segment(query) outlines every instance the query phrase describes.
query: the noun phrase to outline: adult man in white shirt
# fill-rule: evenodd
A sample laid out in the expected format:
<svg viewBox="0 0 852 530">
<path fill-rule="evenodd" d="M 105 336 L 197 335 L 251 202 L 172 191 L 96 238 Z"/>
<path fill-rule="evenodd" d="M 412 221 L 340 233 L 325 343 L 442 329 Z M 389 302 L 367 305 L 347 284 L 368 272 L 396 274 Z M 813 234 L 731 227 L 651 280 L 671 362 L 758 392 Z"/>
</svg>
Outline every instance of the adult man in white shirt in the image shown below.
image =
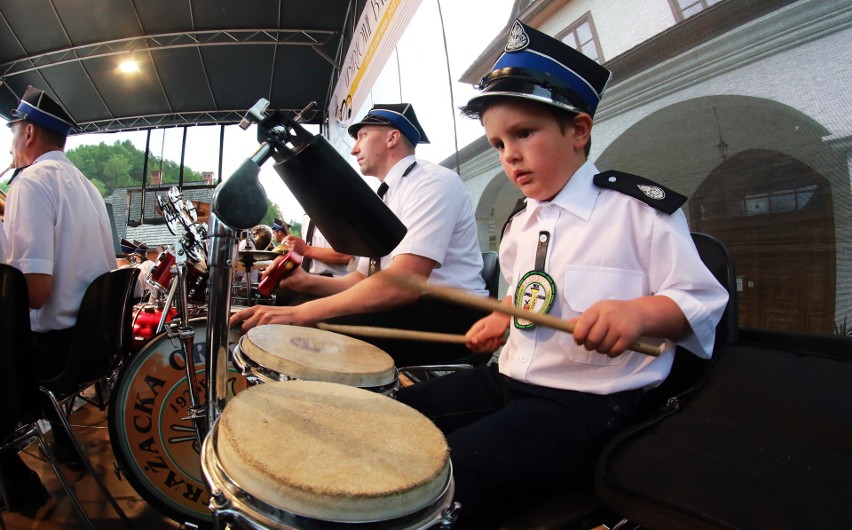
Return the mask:
<svg viewBox="0 0 852 530">
<path fill-rule="evenodd" d="M 350 126 L 349 132 L 356 140 L 352 150 L 363 175 L 377 177 L 382 183 L 380 193 L 388 206 L 407 228 L 406 236 L 391 253 L 376 261 L 360 257 L 356 271 L 339 278 L 329 278 L 297 271 L 281 282 L 282 286 L 324 298 L 290 307 L 256 306 L 232 316 L 231 325 L 240 324 L 244 330 L 259 325 L 275 323 L 308 325 L 320 321 L 341 324 L 386 327 L 413 330 L 463 334 L 481 313 L 477 311 L 423 298 L 411 290 L 400 286 L 388 277 L 395 274 L 414 277 L 432 284 L 462 290 L 484 297 L 488 294 L 481 276 L 482 259 L 477 237 L 477 228 L 471 199 L 457 174 L 441 166 L 414 157 L 415 145 L 429 142 L 410 104 L 387 104 L 374 106 L 361 121 Z M 471 354 L 460 345 L 438 346 L 432 343 L 370 338 L 366 339 L 390 354 L 398 365 L 447 362 L 469 358 Z"/>
<path fill-rule="evenodd" d="M 96 277 L 116 267 L 111 228 L 105 204 L 97 189 L 64 155 L 65 140 L 75 123 L 58 103 L 40 89 L 28 87 L 9 124 L 13 133 L 12 148 L 17 166 L 23 168 L 10 183 L 4 226 L 8 242 L 7 256 L 9 264 L 23 271 L 28 285 L 32 339 L 31 354 L 35 356 L 39 380 L 51 380 L 64 369 L 81 301 L 88 286 Z M 16 505 L 46 501 L 40 482 L 14 453 L 9 452 L 0 462 L 6 483 L 21 485 L 13 493 L 10 509 L 16 509 Z M 62 428 L 54 429 L 55 454 L 62 462 L 75 466 L 80 464 Z M 34 496 L 27 500 L 27 491 Z"/>
</svg>

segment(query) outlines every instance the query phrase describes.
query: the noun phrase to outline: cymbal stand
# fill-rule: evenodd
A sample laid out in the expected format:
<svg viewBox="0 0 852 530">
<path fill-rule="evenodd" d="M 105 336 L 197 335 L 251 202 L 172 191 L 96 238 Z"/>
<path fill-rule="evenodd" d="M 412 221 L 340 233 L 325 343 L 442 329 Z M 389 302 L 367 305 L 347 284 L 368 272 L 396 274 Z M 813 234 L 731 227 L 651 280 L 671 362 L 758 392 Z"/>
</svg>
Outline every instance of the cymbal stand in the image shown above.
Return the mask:
<svg viewBox="0 0 852 530">
<path fill-rule="evenodd" d="M 173 266 L 176 271 L 169 294 L 169 298 L 162 314 L 167 315 L 172 299 L 176 299 L 178 312 L 180 317 L 178 325 L 169 325 L 168 333 L 170 337 L 178 337 L 184 358 L 188 387 L 190 404 L 187 418 L 194 422 L 196 434 L 199 445 L 202 443 L 207 431 L 205 409 L 199 398 L 199 389 L 197 381 L 195 359 L 193 346 L 195 333 L 194 327 L 189 324 L 189 308 L 186 285 L 187 275 L 186 276 L 187 256 L 184 238 L 179 238 L 175 245 L 175 262 Z"/>
</svg>

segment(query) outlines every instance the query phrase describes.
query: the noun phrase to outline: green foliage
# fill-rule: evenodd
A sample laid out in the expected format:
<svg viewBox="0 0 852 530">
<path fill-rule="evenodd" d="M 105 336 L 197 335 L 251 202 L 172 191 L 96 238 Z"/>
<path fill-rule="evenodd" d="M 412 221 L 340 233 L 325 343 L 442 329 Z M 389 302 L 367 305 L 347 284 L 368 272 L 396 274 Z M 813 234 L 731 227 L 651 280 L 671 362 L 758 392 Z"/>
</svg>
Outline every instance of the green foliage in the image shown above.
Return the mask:
<svg viewBox="0 0 852 530">
<path fill-rule="evenodd" d="M 280 218 L 281 216 L 280 210 L 276 204 L 269 202 L 267 211 L 260 224 L 263 224 L 271 227 L 272 223 L 275 218 Z"/>
<path fill-rule="evenodd" d="M 301 237 L 301 223 L 296 222 L 285 218 L 280 209 L 276 204 L 270 201 L 268 206 L 267 212 L 260 223 L 271 227 L 275 218 L 283 219 L 290 224 L 290 234 Z"/>
<path fill-rule="evenodd" d="M 101 195 L 102 196 L 106 196 L 105 194 L 105 190 L 106 188 L 104 183 L 97 179 L 89 179 L 96 188 Z"/>
<path fill-rule="evenodd" d="M 118 188 L 141 186 L 144 164 L 144 151 L 137 149 L 129 139 L 108 145 L 104 142 L 91 145 L 84 145 L 68 151 L 67 156 L 89 180 L 100 182 L 98 188 L 105 197 Z M 170 160 L 163 160 L 151 154 L 148 161 L 149 184 L 151 171 L 163 170 L 163 184 L 176 184 L 180 180 L 180 164 Z M 184 171 L 184 183 L 197 182 L 204 180 L 201 173 L 185 166 Z"/>
</svg>

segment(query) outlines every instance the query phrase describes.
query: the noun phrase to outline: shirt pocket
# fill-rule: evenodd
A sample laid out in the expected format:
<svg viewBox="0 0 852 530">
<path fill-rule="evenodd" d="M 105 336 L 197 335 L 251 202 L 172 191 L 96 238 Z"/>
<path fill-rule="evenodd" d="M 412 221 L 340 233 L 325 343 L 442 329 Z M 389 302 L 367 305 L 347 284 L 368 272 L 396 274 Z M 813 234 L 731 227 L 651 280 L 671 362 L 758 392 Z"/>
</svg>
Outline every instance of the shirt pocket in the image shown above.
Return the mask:
<svg viewBox="0 0 852 530">
<path fill-rule="evenodd" d="M 561 289 L 561 299 L 566 310 L 563 317 L 567 319 L 580 314 L 597 302 L 604 300 L 629 300 L 644 296 L 644 271 L 602 267 L 570 265 L 565 267 Z M 574 342 L 572 334 L 560 333 L 560 345 L 573 361 L 586 364 L 601 365 L 620 365 L 625 359 L 624 354 L 614 358 L 594 351 L 589 352 Z"/>
</svg>

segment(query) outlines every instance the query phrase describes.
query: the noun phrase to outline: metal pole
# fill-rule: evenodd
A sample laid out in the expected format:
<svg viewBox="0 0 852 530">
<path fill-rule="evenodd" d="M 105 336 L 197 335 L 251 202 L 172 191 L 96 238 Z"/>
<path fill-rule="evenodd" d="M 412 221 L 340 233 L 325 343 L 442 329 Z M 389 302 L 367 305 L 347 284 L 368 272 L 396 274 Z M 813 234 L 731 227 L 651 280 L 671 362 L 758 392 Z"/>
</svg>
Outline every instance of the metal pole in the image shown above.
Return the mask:
<svg viewBox="0 0 852 530">
<path fill-rule="evenodd" d="M 208 381 L 207 390 L 207 428 L 211 428 L 225 407 L 227 399 L 228 360 L 229 356 L 228 344 L 230 308 L 230 299 L 233 267 L 237 260 L 237 231 L 230 228 L 217 218 L 215 214 L 211 214 L 208 223 L 208 266 L 209 274 L 207 344 L 206 361 Z"/>
</svg>

